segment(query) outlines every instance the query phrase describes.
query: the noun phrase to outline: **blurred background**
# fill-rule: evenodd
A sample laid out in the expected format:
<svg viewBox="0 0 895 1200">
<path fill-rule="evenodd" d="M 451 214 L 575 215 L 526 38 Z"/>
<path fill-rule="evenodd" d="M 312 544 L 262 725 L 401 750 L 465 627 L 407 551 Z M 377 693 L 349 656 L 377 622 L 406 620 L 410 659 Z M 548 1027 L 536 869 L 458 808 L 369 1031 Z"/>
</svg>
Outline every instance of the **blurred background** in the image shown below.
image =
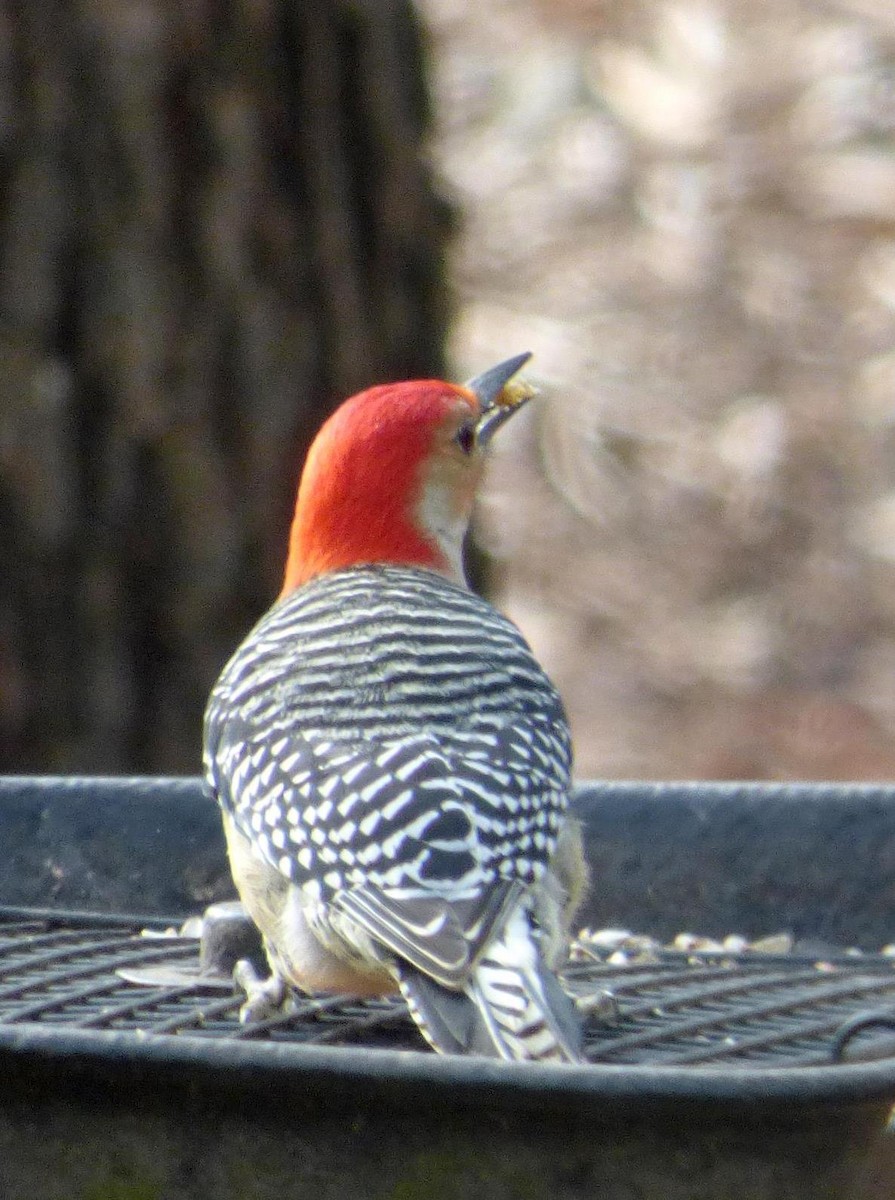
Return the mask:
<svg viewBox="0 0 895 1200">
<path fill-rule="evenodd" d="M 568 702 L 581 777 L 878 779 L 895 777 L 895 9 L 888 0 L 668 0 L 421 0 L 417 3 L 259 0 L 220 5 L 152 0 L 55 0 L 23 6 L 0 3 L 0 770 L 195 772 L 203 698 L 227 654 L 276 594 L 297 470 L 313 431 L 340 398 L 376 380 L 446 372 L 459 379 L 526 348 L 543 394 L 499 438 L 476 526 L 479 572 L 490 597 L 520 624 Z"/>
</svg>

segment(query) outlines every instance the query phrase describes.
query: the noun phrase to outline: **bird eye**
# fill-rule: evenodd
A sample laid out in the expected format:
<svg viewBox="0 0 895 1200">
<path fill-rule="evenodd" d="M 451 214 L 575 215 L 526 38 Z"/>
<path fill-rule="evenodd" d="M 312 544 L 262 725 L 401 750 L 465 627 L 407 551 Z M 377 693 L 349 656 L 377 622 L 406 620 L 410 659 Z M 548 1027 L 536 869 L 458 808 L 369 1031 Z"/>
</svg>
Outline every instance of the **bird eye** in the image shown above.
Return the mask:
<svg viewBox="0 0 895 1200">
<path fill-rule="evenodd" d="M 456 434 L 454 439 L 461 449 L 466 454 L 470 454 L 474 448 L 475 442 L 475 430 L 473 425 L 469 424 L 464 424 L 459 429 Z"/>
</svg>

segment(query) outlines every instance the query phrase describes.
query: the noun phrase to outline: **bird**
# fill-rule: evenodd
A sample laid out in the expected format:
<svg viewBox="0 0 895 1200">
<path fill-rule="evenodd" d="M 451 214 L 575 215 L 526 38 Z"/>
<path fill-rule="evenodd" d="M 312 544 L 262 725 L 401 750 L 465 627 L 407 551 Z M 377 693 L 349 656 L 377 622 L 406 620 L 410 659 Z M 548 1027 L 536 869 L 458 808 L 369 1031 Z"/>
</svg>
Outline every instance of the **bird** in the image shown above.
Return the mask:
<svg viewBox="0 0 895 1200">
<path fill-rule="evenodd" d="M 243 1020 L 268 1016 L 293 990 L 371 997 L 400 993 L 425 1040 L 440 1054 L 478 1054 L 513 1061 L 572 1063 L 583 1061 L 581 1015 L 557 978 L 587 878 L 579 824 L 569 815 L 572 740 L 562 700 L 516 626 L 468 587 L 463 568 L 463 546 L 491 440 L 536 392 L 518 373 L 531 355 L 514 355 L 462 385 L 431 379 L 376 385 L 346 400 L 325 422 L 310 447 L 300 478 L 282 592 L 227 662 L 210 694 L 204 721 L 204 770 L 209 790 L 220 805 L 231 870 L 242 903 L 261 932 L 271 975 L 262 981 L 243 966 Z"/>
</svg>

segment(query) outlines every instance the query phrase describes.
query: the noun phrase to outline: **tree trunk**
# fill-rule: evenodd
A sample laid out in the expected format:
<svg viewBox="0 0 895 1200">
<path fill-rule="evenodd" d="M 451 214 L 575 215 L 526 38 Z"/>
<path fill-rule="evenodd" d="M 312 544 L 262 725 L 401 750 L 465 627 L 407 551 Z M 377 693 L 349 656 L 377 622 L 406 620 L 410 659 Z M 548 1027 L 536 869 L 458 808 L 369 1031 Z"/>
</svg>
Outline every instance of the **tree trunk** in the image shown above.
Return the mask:
<svg viewBox="0 0 895 1200">
<path fill-rule="evenodd" d="M 0 701 L 0 771 L 194 771 L 198 768 L 201 714 L 208 688 L 231 648 L 276 595 L 297 474 L 307 444 L 327 411 L 342 397 L 375 381 L 437 372 L 445 317 L 442 263 L 446 221 L 419 157 L 427 123 L 420 40 L 412 6 L 399 0 L 252 0 L 214 5 L 160 0 L 44 0 L 30 5 L 0 0 Z"/>
</svg>

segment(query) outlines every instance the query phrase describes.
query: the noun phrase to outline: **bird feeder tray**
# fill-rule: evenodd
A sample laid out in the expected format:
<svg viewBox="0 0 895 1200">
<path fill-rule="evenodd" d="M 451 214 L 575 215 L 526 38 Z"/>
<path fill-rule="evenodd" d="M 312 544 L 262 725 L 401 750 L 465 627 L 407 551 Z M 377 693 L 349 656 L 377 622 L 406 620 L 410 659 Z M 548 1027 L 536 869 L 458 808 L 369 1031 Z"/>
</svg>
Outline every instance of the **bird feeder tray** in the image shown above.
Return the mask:
<svg viewBox="0 0 895 1200">
<path fill-rule="evenodd" d="M 622 785 L 582 788 L 577 799 L 595 874 L 592 898 L 581 919 L 593 928 L 623 924 L 668 938 L 670 931 L 773 933 L 785 928 L 795 939 L 790 952 L 729 951 L 691 940 L 686 948 L 615 954 L 583 936 L 563 978 L 586 1015 L 585 1064 L 556 1066 L 437 1056 L 427 1049 L 399 999 L 299 998 L 293 1012 L 249 1027 L 239 1023 L 240 996 L 225 976 L 203 974 L 199 940 L 181 933 L 183 919 L 224 893 L 227 872 L 216 812 L 195 780 L 8 780 L 0 781 L 0 1107 L 0 1196 L 13 1200 L 89 1200 L 301 1197 L 442 1198 L 562 1197 L 761 1198 L 891 1197 L 895 1160 L 885 1129 L 895 1092 L 895 959 L 879 952 L 886 901 L 891 914 L 895 792 L 888 789 Z M 829 860 L 841 908 L 818 866 Z"/>
</svg>

